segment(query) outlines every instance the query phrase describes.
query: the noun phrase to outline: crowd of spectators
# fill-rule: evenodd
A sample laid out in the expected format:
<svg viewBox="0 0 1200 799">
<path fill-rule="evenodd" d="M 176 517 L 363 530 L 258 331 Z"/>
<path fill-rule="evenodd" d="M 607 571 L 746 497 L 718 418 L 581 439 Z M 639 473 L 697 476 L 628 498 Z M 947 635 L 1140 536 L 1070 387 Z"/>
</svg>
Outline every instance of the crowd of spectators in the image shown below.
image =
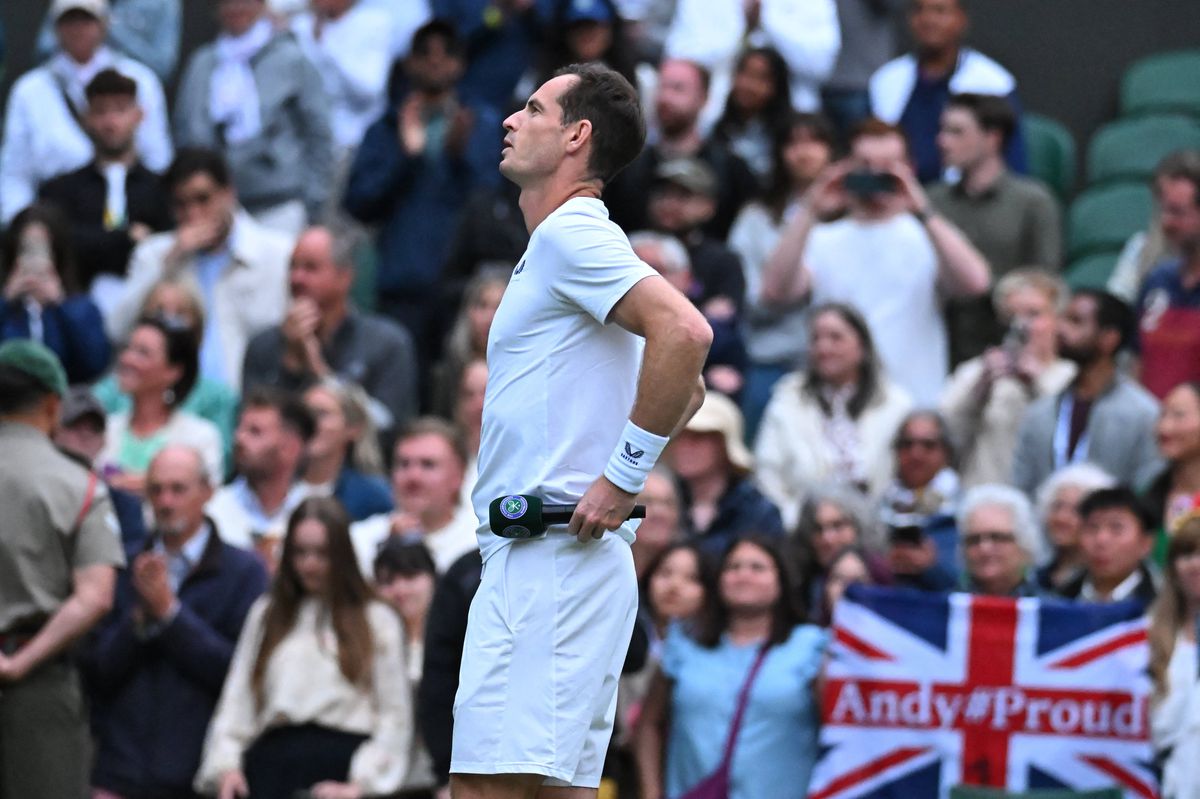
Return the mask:
<svg viewBox="0 0 1200 799">
<path fill-rule="evenodd" d="M 107 484 L 126 562 L 97 621 L 73 649 L 88 710 L 51 722 L 46 745 L 70 760 L 87 724 L 91 799 L 280 797 L 447 796 L 451 713 L 467 613 L 481 571 L 472 503 L 492 318 L 528 239 L 515 190 L 497 172 L 505 117 L 561 65 L 604 61 L 640 88 L 650 133 L 644 152 L 606 188 L 604 201 L 642 259 L 697 305 L 714 329 L 703 405 L 673 441 L 639 499 L 648 509 L 633 551 L 643 602 L 623 678 L 604 796 L 676 799 L 717 769 L 736 707 L 745 709 L 732 769 L 732 799 L 803 796 L 818 749 L 818 679 L 834 608 L 850 583 L 1091 602 L 1142 601 L 1151 620 L 1154 727 L 1168 798 L 1196 782 L 1200 729 L 1196 636 L 1200 581 L 1200 151 L 1170 154 L 1154 175 L 1155 221 L 1127 245 L 1109 291 L 1064 284 L 1062 215 L 1055 195 L 1029 174 L 1016 79 L 999 63 L 969 46 L 963 0 L 215 0 L 218 36 L 191 52 L 180 52 L 180 0 L 53 0 L 37 45 L 44 61 L 12 82 L 0 135 L 0 341 L 34 339 L 55 354 L 68 381 L 53 440 Z M 22 662 L 22 645 L 50 614 L 15 601 L 0 614 L 0 798 L 41 795 L 20 761 L 23 743 L 8 743 L 13 688 L 60 661 Z M 898 55 L 896 26 L 904 11 L 914 50 Z M 0 401 L 0 431 L 27 418 Z M 0 386 L 27 362 L 0 360 Z"/>
</svg>

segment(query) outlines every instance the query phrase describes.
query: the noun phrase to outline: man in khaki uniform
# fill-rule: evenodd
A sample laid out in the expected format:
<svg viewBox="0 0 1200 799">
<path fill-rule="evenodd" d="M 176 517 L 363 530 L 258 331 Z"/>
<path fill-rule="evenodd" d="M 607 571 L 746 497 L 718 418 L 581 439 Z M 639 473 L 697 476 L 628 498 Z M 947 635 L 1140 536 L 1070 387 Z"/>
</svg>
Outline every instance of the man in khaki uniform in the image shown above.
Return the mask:
<svg viewBox="0 0 1200 799">
<path fill-rule="evenodd" d="M 67 390 L 65 371 L 51 350 L 27 339 L 0 344 L 0 799 L 31 799 L 35 797 L 78 799 L 86 794 L 89 765 L 88 724 L 78 673 L 70 655 L 70 645 L 100 620 L 112 606 L 116 570 L 124 560 L 115 518 L 104 486 L 91 473 L 55 449 L 49 438 L 58 424 L 61 401 Z"/>
</svg>

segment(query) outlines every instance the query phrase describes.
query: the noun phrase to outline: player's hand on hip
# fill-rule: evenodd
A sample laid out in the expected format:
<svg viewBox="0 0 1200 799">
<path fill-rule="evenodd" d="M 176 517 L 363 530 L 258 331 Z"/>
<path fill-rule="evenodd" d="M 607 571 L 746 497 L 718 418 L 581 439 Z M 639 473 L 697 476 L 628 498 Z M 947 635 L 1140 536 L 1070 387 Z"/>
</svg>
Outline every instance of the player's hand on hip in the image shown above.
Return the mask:
<svg viewBox="0 0 1200 799">
<path fill-rule="evenodd" d="M 568 525 L 568 530 L 577 537 L 580 543 L 601 538 L 605 532 L 617 529 L 628 518 L 634 507 L 636 496 L 617 487 L 604 476 L 600 476 L 589 488 L 581 499 Z"/>
</svg>

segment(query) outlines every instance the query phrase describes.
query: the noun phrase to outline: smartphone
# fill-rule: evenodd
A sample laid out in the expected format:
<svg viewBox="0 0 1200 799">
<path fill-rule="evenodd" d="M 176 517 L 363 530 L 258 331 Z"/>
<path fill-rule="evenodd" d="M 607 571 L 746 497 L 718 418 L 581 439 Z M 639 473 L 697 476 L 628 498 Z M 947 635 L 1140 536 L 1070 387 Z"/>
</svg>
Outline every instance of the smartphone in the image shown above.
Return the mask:
<svg viewBox="0 0 1200 799">
<path fill-rule="evenodd" d="M 28 225 L 21 237 L 15 260 L 15 269 L 21 273 L 33 275 L 43 275 L 53 271 L 53 259 L 49 232 L 40 224 L 35 224 Z"/>
<path fill-rule="evenodd" d="M 862 197 L 894 193 L 898 187 L 898 182 L 896 177 L 890 173 L 861 170 L 848 173 L 844 179 L 844 186 L 847 192 Z"/>
<path fill-rule="evenodd" d="M 889 541 L 894 544 L 920 545 L 925 537 L 923 529 L 919 526 L 911 525 L 892 527 L 889 530 Z"/>
<path fill-rule="evenodd" d="M 1014 319 L 1010 325 L 1002 341 L 1002 348 L 1014 363 L 1024 349 L 1029 339 L 1029 331 L 1027 323 L 1019 319 Z"/>
</svg>

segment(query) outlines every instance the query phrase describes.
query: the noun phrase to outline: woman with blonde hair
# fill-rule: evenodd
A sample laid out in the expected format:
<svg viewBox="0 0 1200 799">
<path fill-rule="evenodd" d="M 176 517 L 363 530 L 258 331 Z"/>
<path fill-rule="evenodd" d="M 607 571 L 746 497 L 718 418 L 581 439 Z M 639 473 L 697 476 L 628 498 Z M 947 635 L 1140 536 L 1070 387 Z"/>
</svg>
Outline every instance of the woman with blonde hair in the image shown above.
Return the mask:
<svg viewBox="0 0 1200 799">
<path fill-rule="evenodd" d="M 434 408 L 437 413 L 448 418 L 453 416 L 453 404 L 464 368 L 473 360 L 486 358 L 487 341 L 492 321 L 511 275 L 512 264 L 485 263 L 466 286 L 456 319 L 447 337 L 442 359 L 434 370 Z"/>
<path fill-rule="evenodd" d="M 1162 589 L 1150 612 L 1151 675 L 1154 685 L 1151 719 L 1152 739 L 1163 765 L 1162 799 L 1180 799 L 1193 796 L 1195 787 L 1200 784 L 1200 680 L 1198 676 L 1197 624 L 1200 617 L 1200 515 L 1194 514 L 1183 520 L 1170 540 Z"/>
<path fill-rule="evenodd" d="M 383 464 L 374 425 L 367 410 L 369 399 L 361 387 L 329 377 L 305 390 L 303 398 L 316 423 L 316 430 L 307 447 L 303 479 L 312 494 L 336 497 L 354 522 L 377 514 L 390 512 L 393 508 L 390 487 L 382 476 Z"/>
</svg>

